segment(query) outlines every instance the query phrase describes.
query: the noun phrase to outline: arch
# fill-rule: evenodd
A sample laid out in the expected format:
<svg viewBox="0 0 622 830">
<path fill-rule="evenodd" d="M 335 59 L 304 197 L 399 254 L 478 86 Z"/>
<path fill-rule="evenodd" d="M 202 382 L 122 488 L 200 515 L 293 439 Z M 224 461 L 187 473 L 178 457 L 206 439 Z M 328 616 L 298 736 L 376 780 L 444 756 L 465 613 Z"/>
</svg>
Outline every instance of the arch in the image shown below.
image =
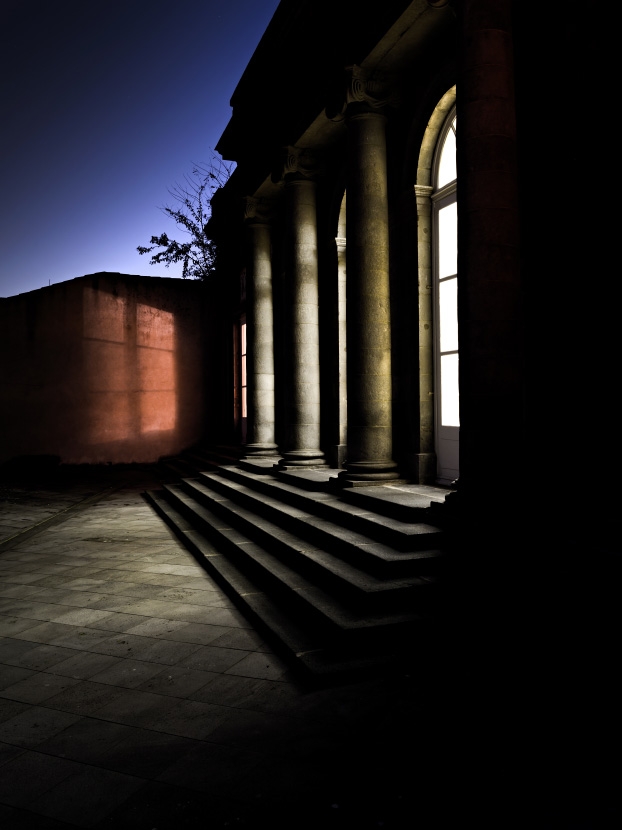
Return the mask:
<svg viewBox="0 0 622 830">
<path fill-rule="evenodd" d="M 438 141 L 449 114 L 456 105 L 456 88 L 454 84 L 443 96 L 435 108 L 428 122 L 421 144 L 417 167 L 416 186 L 422 186 L 427 187 L 432 186 L 432 177 L 434 162 Z"/>
<path fill-rule="evenodd" d="M 434 362 L 435 342 L 433 271 L 433 233 L 432 210 L 433 174 L 436 151 L 444 126 L 456 103 L 456 87 L 454 84 L 442 97 L 436 106 L 427 124 L 420 147 L 417 168 L 415 188 L 417 211 L 418 308 L 419 326 L 419 433 L 418 478 L 421 483 L 433 483 L 437 476 L 435 412 L 435 367 Z"/>
</svg>

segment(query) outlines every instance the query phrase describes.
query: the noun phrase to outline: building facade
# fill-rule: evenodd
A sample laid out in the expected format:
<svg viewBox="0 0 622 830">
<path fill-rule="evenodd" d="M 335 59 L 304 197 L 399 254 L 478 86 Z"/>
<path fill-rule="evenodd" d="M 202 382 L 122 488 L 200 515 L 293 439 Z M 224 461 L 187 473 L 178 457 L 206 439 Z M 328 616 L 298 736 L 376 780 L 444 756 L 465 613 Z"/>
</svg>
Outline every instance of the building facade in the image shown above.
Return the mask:
<svg viewBox="0 0 622 830">
<path fill-rule="evenodd" d="M 334 466 L 344 487 L 404 481 L 453 485 L 443 509 L 456 529 L 449 645 L 449 694 L 464 723 L 484 724 L 491 757 L 505 758 L 513 786 L 535 775 L 551 793 L 604 793 L 612 778 L 605 761 L 615 704 L 612 676 L 619 624 L 620 547 L 616 521 L 619 489 L 617 268 L 610 159 L 615 157 L 611 124 L 616 27 L 586 3 L 530 4 L 514 0 L 385 0 L 370 15 L 356 2 L 286 2 L 282 2 L 232 97 L 233 116 L 216 149 L 238 163 L 234 175 L 213 200 L 212 229 L 221 249 L 219 342 L 232 343 L 221 366 L 222 407 L 212 426 L 218 441 L 241 441 L 246 457 L 265 456 L 284 468 Z M 494 746 L 499 723 L 505 724 L 505 750 Z"/>
<path fill-rule="evenodd" d="M 231 342 L 222 374 L 222 408 L 212 427 L 215 440 L 243 443 L 246 456 L 272 456 L 281 467 L 336 466 L 344 486 L 404 480 L 457 486 L 463 505 L 489 504 L 509 516 L 526 488 L 539 508 L 564 511 L 564 503 L 547 484 L 587 476 L 602 480 L 616 471 L 620 442 L 600 426 L 611 414 L 612 329 L 599 325 L 608 312 L 584 287 L 587 273 L 606 273 L 606 251 L 594 245 L 602 219 L 592 210 L 584 210 L 578 181 L 602 140 L 582 116 L 563 130 L 552 113 L 567 113 L 588 95 L 596 107 L 607 99 L 602 29 L 583 25 L 580 3 L 531 13 L 512 0 L 386 2 L 370 17 L 354 3 L 282 2 L 232 97 L 233 116 L 216 149 L 238 168 L 213 201 L 212 229 L 221 246 L 221 341 Z M 599 405 L 589 405 L 576 380 L 589 363 Z M 591 177 L 591 200 L 602 185 Z"/>
</svg>

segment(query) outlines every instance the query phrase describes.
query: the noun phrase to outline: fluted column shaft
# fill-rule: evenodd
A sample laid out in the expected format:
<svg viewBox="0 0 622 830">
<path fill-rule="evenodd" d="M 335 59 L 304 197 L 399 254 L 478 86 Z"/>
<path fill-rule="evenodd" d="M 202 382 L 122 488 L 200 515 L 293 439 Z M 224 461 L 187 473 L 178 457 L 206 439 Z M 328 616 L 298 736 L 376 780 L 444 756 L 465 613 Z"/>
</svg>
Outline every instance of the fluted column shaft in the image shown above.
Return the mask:
<svg viewBox="0 0 622 830">
<path fill-rule="evenodd" d="M 392 459 L 392 416 L 391 337 L 389 274 L 389 251 L 385 119 L 381 112 L 364 107 L 354 107 L 347 115 L 349 145 L 346 216 L 347 240 L 347 375 L 348 401 L 348 458 L 343 476 L 345 482 L 378 482 L 397 478 L 397 466 Z"/>
<path fill-rule="evenodd" d="M 287 380 L 287 422 L 286 445 L 283 449 L 280 465 L 298 467 L 324 465 L 325 461 L 320 447 L 320 380 L 319 349 L 316 185 L 313 180 L 293 174 L 285 176 L 285 190 L 287 226 L 286 243 L 286 278 L 288 291 Z"/>
<path fill-rule="evenodd" d="M 247 285 L 248 297 L 247 324 L 247 383 L 248 411 L 246 455 L 251 456 L 277 456 L 274 427 L 275 421 L 272 275 L 270 226 L 266 223 L 250 222 L 247 227 L 249 254 L 248 258 L 250 274 Z"/>
</svg>

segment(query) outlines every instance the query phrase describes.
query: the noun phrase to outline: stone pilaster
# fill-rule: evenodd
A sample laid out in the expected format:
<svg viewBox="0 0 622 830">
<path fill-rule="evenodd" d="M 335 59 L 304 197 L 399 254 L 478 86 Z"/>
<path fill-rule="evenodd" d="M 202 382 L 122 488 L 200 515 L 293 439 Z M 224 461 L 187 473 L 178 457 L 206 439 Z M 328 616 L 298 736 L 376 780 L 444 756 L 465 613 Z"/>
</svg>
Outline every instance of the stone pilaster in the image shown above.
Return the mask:
<svg viewBox="0 0 622 830">
<path fill-rule="evenodd" d="M 381 79 L 367 77 L 361 67 L 353 67 L 350 72 L 344 113 L 348 129 L 348 159 L 346 219 L 347 237 L 347 377 L 348 399 L 348 447 L 346 469 L 341 475 L 344 484 L 371 484 L 394 480 L 398 477 L 397 466 L 392 458 L 391 322 L 389 278 L 389 244 L 385 120 L 384 109 L 390 98 Z"/>
<path fill-rule="evenodd" d="M 246 458 L 278 456 L 274 430 L 275 418 L 274 379 L 272 274 L 271 251 L 271 236 L 269 218 L 270 206 L 261 200 L 248 198 L 246 202 L 246 215 L 248 254 L 247 295 L 248 299 L 247 316 L 247 387 L 248 409 Z"/>
<path fill-rule="evenodd" d="M 434 439 L 434 350 L 433 305 L 431 247 L 432 233 L 431 215 L 432 211 L 431 196 L 434 188 L 430 185 L 416 185 L 415 190 L 417 209 L 418 231 L 418 298 L 419 332 L 419 452 L 416 459 L 418 480 L 421 483 L 432 483 L 436 477 L 436 457 Z"/>
<path fill-rule="evenodd" d="M 346 258 L 347 242 L 345 237 L 337 237 L 335 241 L 337 250 L 337 325 L 338 329 L 337 336 L 338 351 L 337 374 L 338 404 L 338 441 L 335 447 L 335 462 L 337 467 L 342 467 L 347 457 L 347 346 L 346 289 L 347 282 L 346 269 Z"/>
<path fill-rule="evenodd" d="M 457 96 L 458 226 L 458 265 L 460 276 L 458 307 L 460 334 L 460 481 L 462 498 L 480 504 L 484 496 L 490 506 L 494 499 L 505 499 L 510 506 L 513 486 L 518 493 L 533 473 L 525 463 L 530 456 L 525 443 L 524 364 L 524 332 L 519 235 L 519 212 L 512 25 L 513 13 L 511 0 L 470 0 L 459 6 L 461 85 Z M 490 488 L 490 481 L 503 472 L 504 488 Z"/>
<path fill-rule="evenodd" d="M 303 148 L 288 147 L 283 172 L 285 185 L 286 219 L 285 261 L 287 298 L 287 328 L 286 383 L 287 407 L 286 443 L 282 450 L 281 468 L 324 466 L 326 462 L 320 447 L 320 391 L 317 230 L 315 177 L 319 170 L 318 160 L 313 153 Z"/>
</svg>

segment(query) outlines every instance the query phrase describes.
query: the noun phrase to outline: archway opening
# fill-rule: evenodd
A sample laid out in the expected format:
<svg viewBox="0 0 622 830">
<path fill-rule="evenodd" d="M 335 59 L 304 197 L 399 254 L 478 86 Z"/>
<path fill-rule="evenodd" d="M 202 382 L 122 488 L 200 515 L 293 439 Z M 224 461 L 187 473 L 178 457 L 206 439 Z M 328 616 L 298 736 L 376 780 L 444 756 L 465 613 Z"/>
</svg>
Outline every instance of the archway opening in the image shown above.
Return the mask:
<svg viewBox="0 0 622 830">
<path fill-rule="evenodd" d="M 456 89 L 454 85 L 440 100 L 429 119 L 420 148 L 415 189 L 417 202 L 419 333 L 419 344 L 420 480 L 450 485 L 459 476 L 459 393 L 458 372 L 459 360 L 457 304 L 458 278 L 457 265 L 457 188 L 456 147 Z"/>
</svg>

